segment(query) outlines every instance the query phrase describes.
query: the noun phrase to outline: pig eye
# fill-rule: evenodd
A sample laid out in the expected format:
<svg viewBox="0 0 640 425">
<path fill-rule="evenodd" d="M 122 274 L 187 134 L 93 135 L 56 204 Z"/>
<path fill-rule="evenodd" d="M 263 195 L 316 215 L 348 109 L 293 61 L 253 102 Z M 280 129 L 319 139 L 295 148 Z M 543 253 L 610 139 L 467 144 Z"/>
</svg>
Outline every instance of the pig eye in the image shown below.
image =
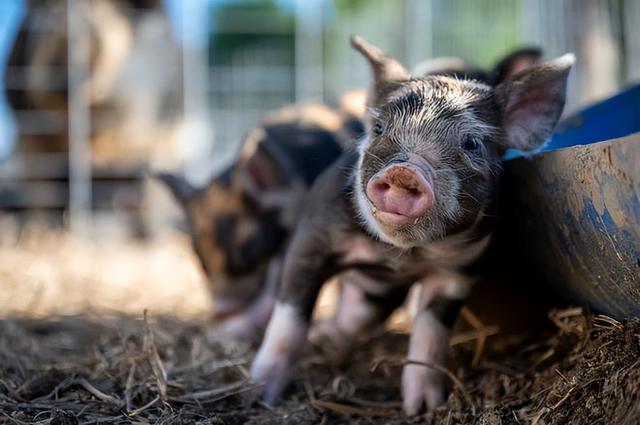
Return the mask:
<svg viewBox="0 0 640 425">
<path fill-rule="evenodd" d="M 380 136 L 383 132 L 384 129 L 382 124 L 379 122 L 375 122 L 372 128 L 372 133 L 377 136 Z"/>
<path fill-rule="evenodd" d="M 474 151 L 479 149 L 481 146 L 481 140 L 475 137 L 467 137 L 463 143 L 462 145 L 463 149 L 470 151 Z"/>
</svg>

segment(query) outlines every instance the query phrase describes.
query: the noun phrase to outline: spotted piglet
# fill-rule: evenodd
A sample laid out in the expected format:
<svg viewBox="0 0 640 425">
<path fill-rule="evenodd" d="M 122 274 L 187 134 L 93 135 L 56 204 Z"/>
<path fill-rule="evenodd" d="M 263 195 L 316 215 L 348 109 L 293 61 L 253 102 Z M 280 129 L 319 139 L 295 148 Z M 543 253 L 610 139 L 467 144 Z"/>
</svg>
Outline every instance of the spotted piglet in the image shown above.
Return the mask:
<svg viewBox="0 0 640 425">
<path fill-rule="evenodd" d="M 168 186 L 184 211 L 194 250 L 206 275 L 213 300 L 213 316 L 227 333 L 240 339 L 251 339 L 262 335 L 271 313 L 277 288 L 285 246 L 298 221 L 300 206 L 317 176 L 339 157 L 352 138 L 364 132 L 359 116 L 321 104 L 301 104 L 283 107 L 268 114 L 248 134 L 242 144 L 237 160 L 203 187 L 195 188 L 179 175 L 161 172 L 158 177 Z"/>
<path fill-rule="evenodd" d="M 309 201 L 286 254 L 281 285 L 275 309 L 251 369 L 252 380 L 262 385 L 264 400 L 274 403 L 287 383 L 292 365 L 305 342 L 313 308 L 320 290 L 327 279 L 342 272 L 355 270 L 367 279 L 349 281 L 350 291 L 349 307 L 342 310 L 342 319 L 333 322 L 343 334 L 356 335 L 373 320 L 380 321 L 401 302 L 409 287 L 416 282 L 421 287 L 420 308 L 415 318 L 409 344 L 408 360 L 442 366 L 446 360 L 450 329 L 474 281 L 470 268 L 489 244 L 491 233 L 489 208 L 493 204 L 501 167 L 501 157 L 507 148 L 530 150 L 540 146 L 551 133 L 564 107 L 567 78 L 574 59 L 570 54 L 549 62 L 533 65 L 493 87 L 477 81 L 438 76 L 412 78 L 402 65 L 358 36 L 352 38 L 352 44 L 369 62 L 373 76 L 366 119 L 366 135 L 360 141 L 357 151 L 349 151 L 320 176 L 312 188 Z M 402 376 L 403 405 L 407 415 L 415 415 L 425 408 L 432 409 L 445 401 L 444 376 L 438 369 L 407 363 Z"/>
</svg>

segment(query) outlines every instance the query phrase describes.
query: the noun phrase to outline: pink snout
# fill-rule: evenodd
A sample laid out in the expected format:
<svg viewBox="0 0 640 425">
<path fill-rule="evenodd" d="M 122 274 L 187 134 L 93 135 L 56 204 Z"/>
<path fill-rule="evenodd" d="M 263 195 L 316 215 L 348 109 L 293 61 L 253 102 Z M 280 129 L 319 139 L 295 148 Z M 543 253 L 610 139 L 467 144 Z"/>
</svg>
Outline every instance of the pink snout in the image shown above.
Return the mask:
<svg viewBox="0 0 640 425">
<path fill-rule="evenodd" d="M 423 172 L 408 164 L 397 164 L 388 167 L 379 172 L 370 179 L 366 187 L 366 194 L 374 207 L 373 214 L 381 223 L 396 226 L 414 223 L 430 209 L 435 201 L 432 187 L 426 178 Z"/>
</svg>

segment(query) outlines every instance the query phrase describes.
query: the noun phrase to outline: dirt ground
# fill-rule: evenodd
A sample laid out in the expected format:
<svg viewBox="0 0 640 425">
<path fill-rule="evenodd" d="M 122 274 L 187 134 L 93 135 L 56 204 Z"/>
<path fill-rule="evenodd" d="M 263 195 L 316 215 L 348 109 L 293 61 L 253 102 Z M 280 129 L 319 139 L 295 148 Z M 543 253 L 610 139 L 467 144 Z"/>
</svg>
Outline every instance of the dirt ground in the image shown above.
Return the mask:
<svg viewBox="0 0 640 425">
<path fill-rule="evenodd" d="M 206 320 L 207 294 L 185 240 L 168 240 L 152 246 L 80 243 L 61 236 L 23 235 L 17 240 L 5 239 L 0 246 L 0 424 L 181 423 L 216 424 L 347 424 L 439 423 L 444 424 L 631 424 L 640 422 L 640 320 L 621 323 L 610 318 L 585 314 L 577 308 L 549 312 L 553 327 L 547 331 L 506 334 L 496 327 L 476 323 L 472 310 L 466 309 L 452 340 L 451 360 L 447 366 L 451 390 L 447 403 L 434 412 L 415 418 L 405 418 L 400 408 L 399 379 L 408 337 L 396 321 L 393 331 L 383 331 L 360 343 L 343 366 L 335 366 L 317 349 L 310 347 L 302 358 L 282 404 L 271 408 L 255 400 L 255 389 L 246 379 L 253 351 L 249 345 L 227 340 Z"/>
<path fill-rule="evenodd" d="M 151 243 L 115 238 L 103 238 L 97 241 L 73 238 L 57 232 L 50 232 L 40 227 L 31 227 L 21 232 L 6 232 L 0 220 L 0 316 L 17 316 L 40 317 L 86 313 L 104 314 L 119 313 L 138 315 L 146 308 L 156 314 L 171 314 L 185 318 L 201 317 L 207 314 L 210 299 L 197 264 L 186 237 L 179 234 L 167 236 Z"/>
</svg>

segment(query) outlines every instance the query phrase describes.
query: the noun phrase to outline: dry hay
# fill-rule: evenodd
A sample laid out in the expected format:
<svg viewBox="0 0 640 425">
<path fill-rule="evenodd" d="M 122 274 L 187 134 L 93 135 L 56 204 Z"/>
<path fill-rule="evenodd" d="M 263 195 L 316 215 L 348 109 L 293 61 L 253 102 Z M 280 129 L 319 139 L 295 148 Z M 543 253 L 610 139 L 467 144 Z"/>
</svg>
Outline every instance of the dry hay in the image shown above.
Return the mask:
<svg viewBox="0 0 640 425">
<path fill-rule="evenodd" d="M 155 423 L 248 424 L 315 423 L 398 424 L 402 423 L 489 424 L 637 423 L 640 415 L 640 320 L 622 324 L 606 317 L 585 315 L 579 310 L 561 310 L 550 315 L 556 326 L 547 334 L 513 337 L 479 323 L 468 309 L 463 316 L 470 325 L 452 337 L 454 345 L 448 369 L 452 390 L 446 405 L 431 414 L 410 420 L 401 413 L 399 382 L 408 335 L 386 331 L 360 343 L 342 368 L 333 365 L 317 350 L 309 349 L 296 369 L 293 382 L 280 405 L 272 409 L 254 400 L 254 388 L 247 382 L 247 369 L 253 354 L 251 347 L 226 340 L 206 321 L 208 297 L 186 238 L 173 238 L 147 246 L 124 241 L 80 242 L 61 235 L 41 233 L 0 241 L 0 413 L 0 424 Z M 146 321 L 141 313 L 145 307 L 152 313 Z M 394 323 L 394 329 L 402 329 L 402 320 Z"/>
<path fill-rule="evenodd" d="M 475 368 L 470 366 L 476 347 L 475 341 L 455 345 L 450 368 L 455 375 L 456 383 L 446 405 L 432 414 L 409 421 L 401 413 L 399 402 L 399 380 L 402 355 L 406 346 L 406 335 L 386 332 L 358 347 L 344 368 L 332 367 L 316 349 L 306 353 L 282 404 L 272 409 L 253 400 L 253 388 L 247 381 L 247 368 L 253 352 L 248 347 L 234 344 L 217 335 L 206 323 L 180 320 L 168 317 L 134 318 L 129 316 L 101 317 L 75 316 L 57 320 L 5 319 L 0 325 L 0 423 L 22 424 L 131 423 L 267 424 L 286 423 L 422 423 L 426 418 L 434 423 L 537 424 L 594 423 L 611 424 L 637 423 L 640 413 L 640 320 L 624 323 L 600 316 L 592 318 L 578 310 L 554 312 L 552 317 L 558 328 L 551 336 L 510 341 L 495 335 Z"/>
</svg>

